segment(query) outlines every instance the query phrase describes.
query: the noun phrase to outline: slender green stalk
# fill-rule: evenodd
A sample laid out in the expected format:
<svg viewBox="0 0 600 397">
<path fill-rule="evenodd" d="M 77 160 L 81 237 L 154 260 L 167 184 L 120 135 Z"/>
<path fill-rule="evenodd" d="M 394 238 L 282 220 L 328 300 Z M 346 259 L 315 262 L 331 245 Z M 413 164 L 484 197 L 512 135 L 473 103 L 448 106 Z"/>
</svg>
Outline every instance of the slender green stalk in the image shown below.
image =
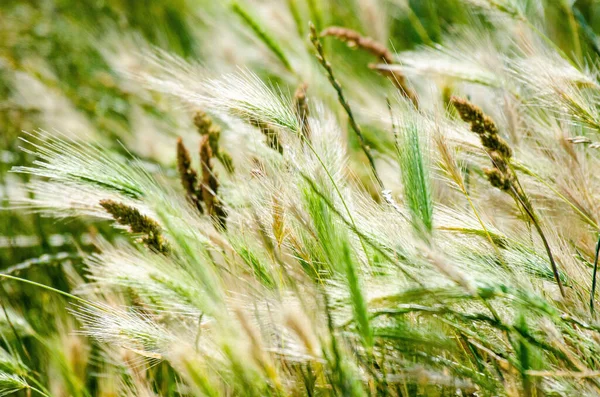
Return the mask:
<svg viewBox="0 0 600 397">
<path fill-rule="evenodd" d="M 233 10 L 247 25 L 256 35 L 273 53 L 282 63 L 287 70 L 293 72 L 293 68 L 284 53 L 284 52 L 275 39 L 264 30 L 259 22 L 258 22 L 235 0 L 231 5 Z"/>
<path fill-rule="evenodd" d="M 574 52 L 579 62 L 583 60 L 583 54 L 580 40 L 578 31 L 578 27 L 576 19 L 574 13 L 574 7 L 569 6 L 568 1 L 564 0 L 560 3 L 565 13 L 567 14 L 574 48 Z"/>
<path fill-rule="evenodd" d="M 320 0 L 306 0 L 308 5 L 310 17 L 319 32 L 323 27 L 323 25 L 321 11 L 319 4 Z"/>
<path fill-rule="evenodd" d="M 30 385 L 28 385 L 28 389 L 32 390 L 41 395 L 47 397 L 52 397 L 52 396 Z"/>
<path fill-rule="evenodd" d="M 302 19 L 298 5 L 298 0 L 287 0 L 288 6 L 294 20 L 298 34 L 300 37 L 304 37 L 304 28 L 305 24 L 303 22 L 302 24 Z"/>
<path fill-rule="evenodd" d="M 426 29 L 421 22 L 418 16 L 411 7 L 410 2 L 407 2 L 406 9 L 409 21 L 424 44 L 430 46 L 434 43 L 433 42 L 428 33 Z"/>
<path fill-rule="evenodd" d="M 598 263 L 600 251 L 600 232 L 599 235 L 595 250 L 594 264 L 593 269 L 592 283 L 590 297 L 590 311 L 592 315 L 594 315 L 594 311 L 595 293 L 597 281 L 597 275 Z"/>
<path fill-rule="evenodd" d="M 373 156 L 372 156 L 370 147 L 367 144 L 362 133 L 362 131 L 355 119 L 351 108 L 344 95 L 341 85 L 336 79 L 331 65 L 325 57 L 323 47 L 319 39 L 317 31 L 314 24 L 310 23 L 310 35 L 311 41 L 317 52 L 317 58 L 319 62 L 326 71 L 331 84 L 337 93 L 339 101 L 348 115 L 349 121 L 351 126 L 358 138 L 361 147 L 367 158 L 372 170 L 373 174 L 381 188 L 383 188 L 383 183 L 378 174 Z"/>
<path fill-rule="evenodd" d="M 64 296 L 69 298 L 91 306 L 98 307 L 94 303 L 85 299 L 60 290 L 54 288 L 46 285 L 29 280 L 14 276 L 6 274 L 0 273 L 0 278 L 4 278 L 13 280 L 32 285 Z"/>
<path fill-rule="evenodd" d="M 14 336 L 23 352 L 28 359 L 32 359 L 31 358 L 27 349 L 15 327 L 10 317 L 3 300 L 0 303 L 4 315 Z M 10 298 L 3 285 L 0 282 L 0 289 L 2 290 L 2 294 L 8 299 Z"/>
<path fill-rule="evenodd" d="M 598 41 L 598 37 L 591 26 L 587 22 L 584 16 L 574 3 L 573 5 L 572 14 L 576 19 L 581 27 L 584 34 L 592 49 L 596 54 L 600 56 L 600 45 Z"/>
<path fill-rule="evenodd" d="M 549 259 L 555 279 L 559 288 L 561 295 L 565 298 L 565 293 L 558 269 L 556 264 L 550 247 L 537 218 L 526 196 L 524 196 L 524 193 L 519 193 L 513 185 L 511 188 L 513 195 L 519 202 L 534 225 L 543 243 Z"/>
</svg>

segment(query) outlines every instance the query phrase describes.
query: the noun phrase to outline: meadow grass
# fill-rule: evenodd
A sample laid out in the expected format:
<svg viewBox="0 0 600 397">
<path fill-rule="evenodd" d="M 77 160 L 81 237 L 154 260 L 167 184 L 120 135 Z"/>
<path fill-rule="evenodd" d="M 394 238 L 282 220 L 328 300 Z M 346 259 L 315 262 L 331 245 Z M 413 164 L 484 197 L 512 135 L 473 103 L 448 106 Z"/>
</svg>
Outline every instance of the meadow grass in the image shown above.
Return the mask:
<svg viewBox="0 0 600 397">
<path fill-rule="evenodd" d="M 598 222 L 599 148 L 598 1 L 502 0 L 315 0 L 210 2 L 176 0 L 139 4 L 124 0 L 86 8 L 65 1 L 0 4 L 10 23 L 0 26 L 0 91 L 0 120 L 7 126 L 0 149 L 1 214 L 0 239 L 0 394 L 59 396 L 493 396 L 600 395 L 600 323 L 597 312 Z"/>
</svg>

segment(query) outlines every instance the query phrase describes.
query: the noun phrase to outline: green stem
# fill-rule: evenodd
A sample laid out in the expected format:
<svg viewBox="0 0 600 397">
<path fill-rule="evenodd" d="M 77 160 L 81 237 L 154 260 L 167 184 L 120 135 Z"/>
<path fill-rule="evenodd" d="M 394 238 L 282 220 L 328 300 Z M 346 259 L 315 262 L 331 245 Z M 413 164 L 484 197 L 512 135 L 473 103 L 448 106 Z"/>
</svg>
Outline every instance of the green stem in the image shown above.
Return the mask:
<svg viewBox="0 0 600 397">
<path fill-rule="evenodd" d="M 29 386 L 30 389 L 37 392 L 42 395 L 47 396 L 49 397 L 51 392 L 45 387 L 37 380 L 34 378 L 29 377 L 28 380 L 32 382 L 38 387 L 44 391 L 42 393 L 42 391 L 35 388 L 30 385 Z"/>
<path fill-rule="evenodd" d="M 434 44 L 427 31 L 414 11 L 408 2 L 406 7 L 408 19 L 418 35 L 424 44 L 428 46 L 432 46 Z"/>
<path fill-rule="evenodd" d="M 572 8 L 564 1 L 563 1 L 562 5 L 565 12 L 568 16 L 570 29 L 571 31 L 573 42 L 574 47 L 574 51 L 577 57 L 577 60 L 581 61 L 583 58 L 582 50 L 578 30 L 578 25 Z"/>
<path fill-rule="evenodd" d="M 37 287 L 42 288 L 69 298 L 91 306 L 98 307 L 94 303 L 87 300 L 71 294 L 40 283 L 14 276 L 2 273 L 0 273 L 0 277 L 17 281 L 32 285 Z"/>
<path fill-rule="evenodd" d="M 592 219 L 582 211 L 574 204 L 562 194 L 555 188 L 548 183 L 547 180 L 531 170 L 524 165 L 519 163 L 513 163 L 512 165 L 517 169 L 529 175 L 534 177 L 537 181 L 541 183 L 548 188 L 567 204 L 576 212 L 583 218 L 583 220 L 591 226 L 597 229 L 600 229 L 600 226 Z"/>
<path fill-rule="evenodd" d="M 326 60 L 321 42 L 320 41 L 314 24 L 310 23 L 310 37 L 314 47 L 317 51 L 317 59 L 326 71 L 331 84 L 337 92 L 339 102 L 342 105 L 348 116 L 350 124 L 359 139 L 359 143 L 368 160 L 374 175 L 380 187 L 384 187 L 376 169 L 374 159 L 371 153 L 370 147 L 366 143 L 360 127 L 355 119 L 352 111 L 343 93 L 342 87 L 335 77 L 330 63 Z"/>
<path fill-rule="evenodd" d="M 600 232 L 599 235 L 598 240 L 596 245 L 593 272 L 592 284 L 590 298 L 590 311 L 593 316 L 594 313 L 594 306 L 595 292 L 597 280 L 597 276 L 598 262 L 600 250 Z"/>
<path fill-rule="evenodd" d="M 235 1 L 231 3 L 232 9 L 250 28 L 258 37 L 274 54 L 282 63 L 286 69 L 292 72 L 294 71 L 291 65 L 280 46 L 278 44 L 261 26 L 252 16 Z"/>
<path fill-rule="evenodd" d="M 531 220 L 538 233 L 541 238 L 550 261 L 554 277 L 559 287 L 561 295 L 564 299 L 565 294 L 556 263 L 555 263 L 553 255 L 548 242 L 536 216 L 533 210 L 530 206 L 529 201 L 523 193 L 519 193 L 511 184 L 511 190 L 513 194 L 518 201 L 521 205 Z"/>
<path fill-rule="evenodd" d="M 47 394 L 40 390 L 30 385 L 27 385 L 28 389 L 29 389 L 36 392 L 41 395 L 47 397 L 52 397 L 48 394 Z"/>
</svg>

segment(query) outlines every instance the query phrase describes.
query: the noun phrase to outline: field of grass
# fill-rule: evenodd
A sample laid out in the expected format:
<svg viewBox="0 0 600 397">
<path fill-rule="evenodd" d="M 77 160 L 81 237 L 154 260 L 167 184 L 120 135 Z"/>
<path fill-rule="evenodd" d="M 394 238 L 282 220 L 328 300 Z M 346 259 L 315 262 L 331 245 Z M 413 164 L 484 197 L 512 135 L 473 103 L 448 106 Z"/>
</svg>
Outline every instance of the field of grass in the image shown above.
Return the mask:
<svg viewBox="0 0 600 397">
<path fill-rule="evenodd" d="M 597 281 L 600 229 L 600 0 L 0 0 L 0 396 L 437 396 L 600 396 L 600 302 Z"/>
</svg>

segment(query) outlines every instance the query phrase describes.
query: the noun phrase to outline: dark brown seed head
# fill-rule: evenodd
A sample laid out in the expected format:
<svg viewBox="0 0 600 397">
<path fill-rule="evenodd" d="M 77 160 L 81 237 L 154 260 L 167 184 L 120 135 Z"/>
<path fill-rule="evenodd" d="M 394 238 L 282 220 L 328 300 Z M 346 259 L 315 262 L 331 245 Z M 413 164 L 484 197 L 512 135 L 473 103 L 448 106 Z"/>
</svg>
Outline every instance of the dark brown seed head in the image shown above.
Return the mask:
<svg viewBox="0 0 600 397">
<path fill-rule="evenodd" d="M 494 121 L 489 116 L 485 115 L 484 114 L 483 123 L 483 127 L 486 132 L 490 134 L 495 135 L 498 133 L 498 129 Z"/>
<path fill-rule="evenodd" d="M 498 129 L 494 121 L 489 116 L 485 115 L 481 109 L 466 99 L 452 96 L 450 101 L 458 112 L 462 120 L 471 124 L 471 131 L 472 131 L 480 135 L 485 133 L 492 136 L 497 135 Z"/>
<path fill-rule="evenodd" d="M 210 147 L 208 136 L 203 136 L 200 145 L 200 157 L 202 165 L 202 196 L 208 212 L 216 223 L 220 225 L 224 229 L 226 225 L 225 220 L 227 215 L 222 204 L 217 196 L 219 185 L 219 183 L 212 165 L 212 151 Z"/>
<path fill-rule="evenodd" d="M 216 124 L 213 121 L 204 111 L 197 111 L 194 117 L 194 123 L 197 128 L 199 133 L 203 136 L 208 135 L 210 147 L 214 156 L 220 161 L 229 173 L 234 172 L 234 166 L 232 158 L 225 150 L 220 147 L 221 128 Z"/>
<path fill-rule="evenodd" d="M 512 156 L 512 149 L 508 145 L 506 141 L 501 138 L 498 138 L 496 150 L 504 157 L 507 162 Z"/>
<path fill-rule="evenodd" d="M 463 121 L 470 123 L 471 127 L 471 131 L 477 133 L 480 137 L 482 144 L 488 152 L 498 152 L 507 162 L 512 156 L 512 151 L 508 144 L 498 134 L 498 129 L 496 124 L 489 116 L 485 115 L 481 109 L 467 100 L 453 96 L 450 100 L 458 112 Z"/>
<path fill-rule="evenodd" d="M 467 100 L 463 98 L 452 96 L 450 99 L 450 101 L 456 109 L 460 116 L 463 121 L 473 124 L 474 123 L 483 125 L 484 114 L 481 109 Z"/>
<path fill-rule="evenodd" d="M 297 119 L 301 127 L 302 134 L 306 140 L 310 139 L 310 129 L 308 117 L 309 117 L 309 110 L 308 103 L 306 95 L 307 85 L 306 83 L 302 83 L 297 87 L 294 97 L 294 107 Z"/>
<path fill-rule="evenodd" d="M 203 211 L 201 204 L 202 199 L 201 192 L 198 188 L 197 172 L 191 167 L 191 158 L 189 152 L 183 143 L 181 138 L 178 138 L 177 145 L 177 164 L 181 182 L 186 194 L 190 200 L 201 214 Z"/>
<path fill-rule="evenodd" d="M 493 152 L 488 152 L 489 155 L 495 168 L 499 169 L 502 173 L 505 173 L 508 169 L 508 165 L 505 158 L 500 153 L 496 151 L 491 151 Z"/>
<path fill-rule="evenodd" d="M 467 100 L 459 97 L 452 96 L 450 101 L 456 109 L 462 120 L 469 123 L 472 131 L 479 135 L 482 144 L 491 159 L 494 168 L 483 169 L 485 174 L 492 185 L 504 191 L 508 191 L 511 187 L 515 178 L 514 173 L 509 166 L 510 160 L 512 156 L 512 151 L 507 142 L 498 135 L 498 129 L 495 123 L 489 116 L 485 115 L 481 109 Z"/>
<path fill-rule="evenodd" d="M 99 204 L 121 225 L 128 226 L 131 232 L 137 234 L 144 234 L 145 236 L 141 238 L 141 241 L 150 248 L 161 253 L 167 253 L 169 249 L 168 245 L 162 236 L 160 227 L 157 222 L 147 216 L 140 213 L 138 209 L 113 200 L 101 200 Z"/>
<path fill-rule="evenodd" d="M 194 117 L 194 123 L 197 128 L 198 132 L 203 136 L 209 136 L 210 145 L 213 152 L 216 153 L 219 151 L 219 142 L 221 131 L 220 127 L 216 124 L 213 121 L 205 112 L 201 111 L 197 111 Z"/>
<path fill-rule="evenodd" d="M 499 139 L 498 135 L 486 133 L 487 132 L 484 132 L 480 134 L 480 139 L 483 146 L 489 151 L 493 151 L 498 147 L 499 143 L 498 139 Z"/>
<path fill-rule="evenodd" d="M 484 173 L 491 185 L 501 190 L 506 191 L 510 189 L 511 184 L 510 179 L 505 176 L 501 171 L 496 168 L 484 168 Z"/>
</svg>

